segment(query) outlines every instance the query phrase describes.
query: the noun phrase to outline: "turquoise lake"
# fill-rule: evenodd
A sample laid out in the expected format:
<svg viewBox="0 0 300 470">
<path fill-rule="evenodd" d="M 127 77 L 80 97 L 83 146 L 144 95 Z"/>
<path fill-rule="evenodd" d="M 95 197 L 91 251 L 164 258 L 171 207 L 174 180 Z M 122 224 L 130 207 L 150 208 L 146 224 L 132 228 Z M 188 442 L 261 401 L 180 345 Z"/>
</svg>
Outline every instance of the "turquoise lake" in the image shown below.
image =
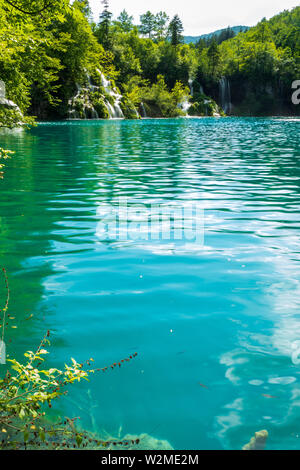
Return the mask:
<svg viewBox="0 0 300 470">
<path fill-rule="evenodd" d="M 7 269 L 11 292 L 10 314 L 18 328 L 7 331 L 7 345 L 10 353 L 21 357 L 25 351 L 34 349 L 45 332 L 51 330 L 51 353 L 48 364 L 60 367 L 72 357 L 79 361 L 93 357 L 96 367 L 107 366 L 137 352 L 138 356 L 123 367 L 93 376 L 90 382 L 74 386 L 69 395 L 55 404 L 55 412 L 64 416 L 80 416 L 84 428 L 114 436 L 143 433 L 168 441 L 176 449 L 241 449 L 257 431 L 265 429 L 269 431 L 268 449 L 300 449 L 300 165 L 299 118 L 203 118 L 129 121 L 79 121 L 41 124 L 30 130 L 0 134 L 0 146 L 15 151 L 14 157 L 8 161 L 4 179 L 0 181 L 0 265 Z M 152 202 L 164 205 L 194 203 L 203 209 L 204 242 L 184 245 L 180 241 L 148 240 L 134 243 L 109 237 L 105 240 L 98 236 L 99 207 L 116 204 L 120 197 L 149 208 Z"/>
</svg>

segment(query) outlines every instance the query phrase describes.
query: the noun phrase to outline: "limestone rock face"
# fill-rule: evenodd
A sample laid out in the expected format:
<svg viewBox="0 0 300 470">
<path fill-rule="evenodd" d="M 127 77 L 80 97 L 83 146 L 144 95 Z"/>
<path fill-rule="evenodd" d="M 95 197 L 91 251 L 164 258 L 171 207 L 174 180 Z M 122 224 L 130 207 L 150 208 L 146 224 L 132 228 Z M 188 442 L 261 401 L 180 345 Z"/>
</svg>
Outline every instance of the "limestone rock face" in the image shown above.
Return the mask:
<svg viewBox="0 0 300 470">
<path fill-rule="evenodd" d="M 261 430 L 263 431 L 256 432 L 254 436 L 254 437 L 251 438 L 250 442 L 243 447 L 243 450 L 263 450 L 265 449 L 268 436 L 268 432 L 265 430 Z"/>
</svg>

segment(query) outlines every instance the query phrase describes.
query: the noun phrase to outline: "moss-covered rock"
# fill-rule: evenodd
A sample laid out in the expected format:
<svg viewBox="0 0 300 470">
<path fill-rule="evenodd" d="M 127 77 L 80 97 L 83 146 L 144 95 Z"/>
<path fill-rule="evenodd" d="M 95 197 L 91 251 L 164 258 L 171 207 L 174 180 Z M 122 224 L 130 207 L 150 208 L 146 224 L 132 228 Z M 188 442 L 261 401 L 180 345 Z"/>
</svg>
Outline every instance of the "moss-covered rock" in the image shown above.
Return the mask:
<svg viewBox="0 0 300 470">
<path fill-rule="evenodd" d="M 105 102 L 103 94 L 99 91 L 97 91 L 92 94 L 91 95 L 91 102 L 94 108 L 98 115 L 98 118 L 105 119 L 109 119 L 109 113 L 106 105 Z"/>
<path fill-rule="evenodd" d="M 209 97 L 202 93 L 195 93 L 192 100 L 192 104 L 187 112 L 191 116 L 224 116 L 225 114 L 213 99 Z"/>
<path fill-rule="evenodd" d="M 268 437 L 268 431 L 264 430 L 257 432 L 253 435 L 255 436 L 251 438 L 250 442 L 243 447 L 243 450 L 263 450 L 265 449 Z"/>
<path fill-rule="evenodd" d="M 3 99 L 3 102 L 0 101 L 0 127 L 9 127 L 7 128 L 19 127 L 27 124 L 32 125 L 34 122 L 34 118 L 29 118 L 24 116 L 18 106 L 14 103 L 7 100 L 5 104 Z M 6 104 L 10 103 L 10 105 Z"/>
<path fill-rule="evenodd" d="M 123 97 L 120 103 L 121 108 L 125 118 L 128 119 L 134 120 L 135 119 L 140 119 L 140 116 L 136 109 L 134 105 L 127 97 L 123 96 Z"/>
</svg>

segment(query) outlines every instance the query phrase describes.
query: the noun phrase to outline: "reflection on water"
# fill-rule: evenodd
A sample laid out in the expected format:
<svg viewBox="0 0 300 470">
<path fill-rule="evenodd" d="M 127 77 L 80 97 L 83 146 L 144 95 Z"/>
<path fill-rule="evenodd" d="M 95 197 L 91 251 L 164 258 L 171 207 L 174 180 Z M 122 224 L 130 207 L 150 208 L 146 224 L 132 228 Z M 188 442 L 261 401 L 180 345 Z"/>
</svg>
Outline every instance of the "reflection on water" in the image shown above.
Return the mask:
<svg viewBox="0 0 300 470">
<path fill-rule="evenodd" d="M 12 295 L 11 311 L 18 317 L 20 326 L 15 332 L 11 348 L 19 354 L 33 345 L 47 328 L 53 330 L 53 364 L 60 365 L 72 355 L 78 360 L 92 357 L 101 367 L 138 350 L 139 357 L 127 366 L 74 389 L 70 398 L 60 402 L 58 412 L 72 416 L 81 414 L 84 426 L 116 435 L 121 425 L 125 433 L 148 433 L 170 442 L 175 448 L 238 449 L 248 442 L 256 430 L 267 429 L 269 433 L 268 448 L 299 448 L 299 364 L 291 359 L 299 340 L 300 218 L 299 122 L 295 119 L 208 119 L 51 123 L 21 133 L 0 135 L 0 146 L 16 151 L 15 157 L 9 162 L 4 180 L 0 182 L 0 262 L 9 270 Z M 113 205 L 120 197 L 147 207 L 153 203 L 167 206 L 174 203 L 181 205 L 194 201 L 200 204 L 205 214 L 205 244 L 198 250 L 193 243 L 182 250 L 176 242 L 128 244 L 126 240 L 100 240 L 96 233 L 99 222 L 99 208 Z M 32 322 L 24 319 L 34 314 Z"/>
</svg>

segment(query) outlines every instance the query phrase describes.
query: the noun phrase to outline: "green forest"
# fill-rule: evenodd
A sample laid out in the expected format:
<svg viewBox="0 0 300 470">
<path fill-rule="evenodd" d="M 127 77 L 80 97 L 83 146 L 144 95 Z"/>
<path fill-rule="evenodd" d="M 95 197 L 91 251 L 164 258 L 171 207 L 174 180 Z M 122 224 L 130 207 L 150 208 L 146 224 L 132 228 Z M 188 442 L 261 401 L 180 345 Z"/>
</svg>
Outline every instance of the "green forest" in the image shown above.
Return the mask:
<svg viewBox="0 0 300 470">
<path fill-rule="evenodd" d="M 213 37 L 209 40 L 200 40 L 195 44 L 184 44 L 184 25 L 179 17 L 169 18 L 166 12 L 152 13 L 148 11 L 140 17 L 140 24 L 136 25 L 131 14 L 124 9 L 115 20 L 111 14 L 108 1 L 103 0 L 103 10 L 98 21 L 94 21 L 88 1 L 55 0 L 47 2 L 43 0 L 30 1 L 20 0 L 14 2 L 0 0 L 0 79 L 5 85 L 0 103 L 0 122 L 2 126 L 13 126 L 21 122 L 31 124 L 36 120 L 58 120 L 70 118 L 96 118 L 123 117 L 130 119 L 145 117 L 176 117 L 188 114 L 192 116 L 215 116 L 229 114 L 242 116 L 279 115 L 299 114 L 299 107 L 291 104 L 292 82 L 300 78 L 300 7 L 281 13 L 269 20 L 263 19 L 258 25 L 236 35 L 229 29 L 221 37 Z"/>
</svg>

